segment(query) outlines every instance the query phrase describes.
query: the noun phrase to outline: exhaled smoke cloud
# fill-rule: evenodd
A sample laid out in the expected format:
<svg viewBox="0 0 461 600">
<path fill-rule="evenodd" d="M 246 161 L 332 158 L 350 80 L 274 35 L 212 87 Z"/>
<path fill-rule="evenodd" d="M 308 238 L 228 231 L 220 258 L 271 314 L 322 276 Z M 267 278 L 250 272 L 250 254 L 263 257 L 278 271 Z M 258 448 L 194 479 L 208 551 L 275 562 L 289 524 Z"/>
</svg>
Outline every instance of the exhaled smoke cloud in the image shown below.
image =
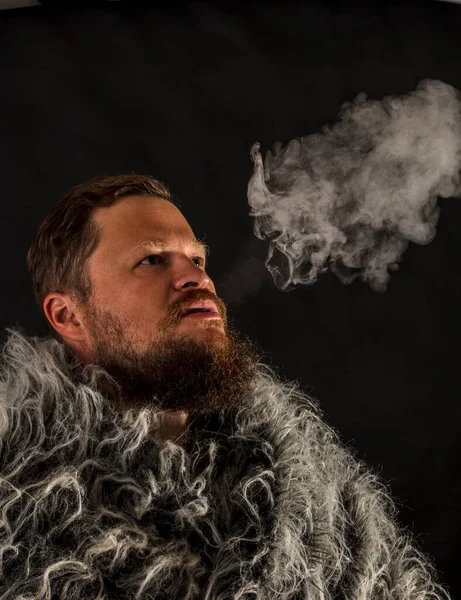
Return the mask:
<svg viewBox="0 0 461 600">
<path fill-rule="evenodd" d="M 265 263 L 279 289 L 286 290 L 297 284 L 313 284 L 320 274 L 330 269 L 344 283 L 350 283 L 357 277 L 368 283 L 374 291 L 385 291 L 390 277 L 389 270 L 395 270 L 410 241 L 419 244 L 427 244 L 434 238 L 439 215 L 438 198 L 460 195 L 461 141 L 461 93 L 453 87 L 440 81 L 425 79 L 419 83 L 415 91 L 400 97 L 386 97 L 381 101 L 367 100 L 365 93 L 359 94 L 354 101 L 344 103 L 340 110 L 339 122 L 331 127 L 324 126 L 322 132 L 293 140 L 284 149 L 279 142 L 266 154 L 264 165 L 257 142 L 252 149 L 254 172 L 248 187 L 249 214 L 255 217 L 254 230 L 257 237 L 270 240 L 268 256 Z"/>
</svg>

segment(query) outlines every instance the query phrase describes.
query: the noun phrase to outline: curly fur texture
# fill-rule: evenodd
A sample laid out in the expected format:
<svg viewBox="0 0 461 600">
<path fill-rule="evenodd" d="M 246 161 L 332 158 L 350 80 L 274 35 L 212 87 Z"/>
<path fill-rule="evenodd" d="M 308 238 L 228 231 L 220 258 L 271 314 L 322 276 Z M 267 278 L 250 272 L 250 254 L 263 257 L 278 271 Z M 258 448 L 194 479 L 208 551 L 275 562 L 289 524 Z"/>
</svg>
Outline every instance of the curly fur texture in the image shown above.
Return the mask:
<svg viewBox="0 0 461 600">
<path fill-rule="evenodd" d="M 435 581 L 432 567 L 406 534 L 397 528 L 394 507 L 385 487 L 369 469 L 354 458 L 323 420 L 317 405 L 294 384 L 282 383 L 267 366 L 262 365 L 240 408 L 197 418 L 193 423 L 193 445 L 189 453 L 173 441 L 163 441 L 154 434 L 161 420 L 155 409 L 120 414 L 94 387 L 96 367 L 76 368 L 63 344 L 51 338 L 28 338 L 17 329 L 10 329 L 3 349 L 0 392 L 0 600 L 36 600 L 194 600 L 264 600 L 438 600 L 449 596 Z"/>
</svg>

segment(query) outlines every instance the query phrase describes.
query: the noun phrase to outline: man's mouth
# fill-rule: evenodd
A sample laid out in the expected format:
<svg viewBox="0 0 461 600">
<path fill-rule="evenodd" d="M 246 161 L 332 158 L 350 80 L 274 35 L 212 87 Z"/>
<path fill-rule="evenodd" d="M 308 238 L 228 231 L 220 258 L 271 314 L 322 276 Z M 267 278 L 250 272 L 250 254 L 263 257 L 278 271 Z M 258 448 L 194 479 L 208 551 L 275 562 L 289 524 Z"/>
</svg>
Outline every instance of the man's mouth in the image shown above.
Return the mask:
<svg viewBox="0 0 461 600">
<path fill-rule="evenodd" d="M 202 318 L 220 318 L 220 316 L 215 303 L 211 300 L 202 300 L 191 303 L 183 312 L 181 317 Z"/>
</svg>

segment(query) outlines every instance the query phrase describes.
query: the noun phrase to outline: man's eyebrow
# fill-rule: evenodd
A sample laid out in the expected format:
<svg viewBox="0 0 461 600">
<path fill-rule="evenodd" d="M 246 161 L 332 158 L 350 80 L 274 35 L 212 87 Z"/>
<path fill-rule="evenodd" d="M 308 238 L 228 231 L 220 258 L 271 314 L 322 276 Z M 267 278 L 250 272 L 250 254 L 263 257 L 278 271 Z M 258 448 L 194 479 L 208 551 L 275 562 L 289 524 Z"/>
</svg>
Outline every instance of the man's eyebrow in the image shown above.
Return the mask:
<svg viewBox="0 0 461 600">
<path fill-rule="evenodd" d="M 165 249 L 169 245 L 162 240 L 153 238 L 154 239 L 145 240 L 133 248 L 132 251 L 143 249 L 147 250 L 152 249 L 158 248 Z M 200 240 L 190 240 L 189 245 L 203 252 L 207 257 L 210 253 L 210 249 L 208 245 L 204 242 Z"/>
<path fill-rule="evenodd" d="M 194 240 L 193 242 L 192 240 L 192 245 L 196 248 L 203 251 L 206 256 L 208 256 L 210 252 L 210 248 L 209 247 L 204 241 L 200 240 Z"/>
</svg>

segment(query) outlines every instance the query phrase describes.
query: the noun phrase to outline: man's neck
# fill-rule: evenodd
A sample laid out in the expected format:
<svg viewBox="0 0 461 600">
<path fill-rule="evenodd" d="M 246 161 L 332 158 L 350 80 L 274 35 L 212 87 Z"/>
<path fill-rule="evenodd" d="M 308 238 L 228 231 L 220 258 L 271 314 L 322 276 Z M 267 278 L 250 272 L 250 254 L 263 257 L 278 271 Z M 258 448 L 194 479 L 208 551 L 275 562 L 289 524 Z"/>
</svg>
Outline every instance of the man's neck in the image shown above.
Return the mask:
<svg viewBox="0 0 461 600">
<path fill-rule="evenodd" d="M 174 412 L 167 412 L 163 413 L 163 421 L 158 434 L 161 439 L 170 439 L 181 445 L 185 442 L 187 436 L 185 434 L 190 421 L 190 417 L 185 411 L 178 411 Z"/>
<path fill-rule="evenodd" d="M 162 419 L 160 427 L 156 430 L 154 435 L 163 440 L 169 439 L 185 447 L 188 439 L 187 430 L 190 423 L 190 415 L 184 411 L 161 411 L 161 415 Z M 115 393 L 111 385 L 106 386 L 106 381 L 103 380 L 100 391 L 110 399 L 120 410 L 124 411 L 133 406 L 132 399 L 129 403 L 125 399 L 121 399 L 118 393 Z"/>
</svg>

